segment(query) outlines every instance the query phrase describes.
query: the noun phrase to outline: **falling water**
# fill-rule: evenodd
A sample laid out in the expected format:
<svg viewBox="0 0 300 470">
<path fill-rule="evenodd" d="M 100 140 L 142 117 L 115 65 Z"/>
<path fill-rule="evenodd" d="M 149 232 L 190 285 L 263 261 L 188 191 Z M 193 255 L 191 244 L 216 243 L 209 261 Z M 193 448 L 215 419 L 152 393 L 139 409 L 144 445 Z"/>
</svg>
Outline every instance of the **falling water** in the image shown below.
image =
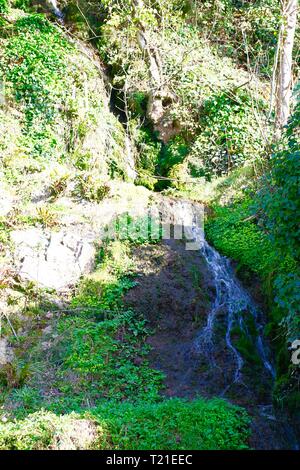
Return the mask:
<svg viewBox="0 0 300 470">
<path fill-rule="evenodd" d="M 248 329 L 245 319 L 246 315 L 251 315 L 256 332 L 255 335 L 255 346 L 258 354 L 264 367 L 273 378 L 275 377 L 275 370 L 269 359 L 268 349 L 264 343 L 262 314 L 259 310 L 250 296 L 238 280 L 231 266 L 229 259 L 221 255 L 205 241 L 204 236 L 203 227 L 199 227 L 199 224 L 195 224 L 195 218 L 193 214 L 199 213 L 199 208 L 191 202 L 178 200 L 173 204 L 171 209 L 173 221 L 184 224 L 187 233 L 191 233 L 200 248 L 209 268 L 212 278 L 215 290 L 215 297 L 211 308 L 208 315 L 206 324 L 199 333 L 194 342 L 193 347 L 193 352 L 197 354 L 205 354 L 209 361 L 212 362 L 214 345 L 214 332 L 216 321 L 219 316 L 225 317 L 226 333 L 224 338 L 226 347 L 230 352 L 233 358 L 235 366 L 234 372 L 233 383 L 237 382 L 241 379 L 244 360 L 238 349 L 233 345 L 232 336 L 233 329 L 237 327 L 251 340 L 251 335 Z"/>
<path fill-rule="evenodd" d="M 49 0 L 50 3 L 52 7 L 53 12 L 58 19 L 62 21 L 64 17 L 63 13 L 62 12 L 59 8 L 57 2 L 57 0 Z"/>
<path fill-rule="evenodd" d="M 246 335 L 250 337 L 250 335 L 242 313 L 246 312 L 252 316 L 256 329 L 257 334 L 256 339 L 256 349 L 266 370 L 274 377 L 275 371 L 268 357 L 268 352 L 263 340 L 263 336 L 262 315 L 248 293 L 242 286 L 236 277 L 228 259 L 222 256 L 204 240 L 201 251 L 210 269 L 212 276 L 216 293 L 214 301 L 208 315 L 206 325 L 199 333 L 194 343 L 194 347 L 196 351 L 205 353 L 209 356 L 213 349 L 213 338 L 215 322 L 218 315 L 221 311 L 225 316 L 226 320 L 226 332 L 225 339 L 227 348 L 231 351 L 236 364 L 234 376 L 234 382 L 239 381 L 244 363 L 243 358 L 232 342 L 231 334 L 234 327 L 238 326 Z"/>
</svg>

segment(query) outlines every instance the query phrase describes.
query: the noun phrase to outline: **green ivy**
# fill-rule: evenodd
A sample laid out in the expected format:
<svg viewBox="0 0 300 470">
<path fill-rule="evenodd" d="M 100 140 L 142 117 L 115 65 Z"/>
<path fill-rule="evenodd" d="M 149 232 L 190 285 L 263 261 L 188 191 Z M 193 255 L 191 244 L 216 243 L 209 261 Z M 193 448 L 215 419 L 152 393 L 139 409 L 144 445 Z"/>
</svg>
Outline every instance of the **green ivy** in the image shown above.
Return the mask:
<svg viewBox="0 0 300 470">
<path fill-rule="evenodd" d="M 200 176 L 206 176 L 210 179 L 212 175 L 226 175 L 235 168 L 240 166 L 246 161 L 254 157 L 256 158 L 261 155 L 264 147 L 258 126 L 253 113 L 250 96 L 245 93 L 237 93 L 235 97 L 226 92 L 211 97 L 205 101 L 201 111 L 200 122 L 200 134 L 197 138 L 192 150 L 194 171 Z"/>
<path fill-rule="evenodd" d="M 23 125 L 23 146 L 29 149 L 32 156 L 38 157 L 43 156 L 48 157 L 56 151 L 57 140 L 52 126 L 59 115 L 59 108 L 66 86 L 66 80 L 61 77 L 66 77 L 66 53 L 72 50 L 72 46 L 65 40 L 57 28 L 50 23 L 44 16 L 35 14 L 22 17 L 15 22 L 13 28 L 13 34 L 6 40 L 0 73 L 0 79 L 5 80 L 7 93 L 15 100 L 24 112 L 25 118 Z"/>
</svg>

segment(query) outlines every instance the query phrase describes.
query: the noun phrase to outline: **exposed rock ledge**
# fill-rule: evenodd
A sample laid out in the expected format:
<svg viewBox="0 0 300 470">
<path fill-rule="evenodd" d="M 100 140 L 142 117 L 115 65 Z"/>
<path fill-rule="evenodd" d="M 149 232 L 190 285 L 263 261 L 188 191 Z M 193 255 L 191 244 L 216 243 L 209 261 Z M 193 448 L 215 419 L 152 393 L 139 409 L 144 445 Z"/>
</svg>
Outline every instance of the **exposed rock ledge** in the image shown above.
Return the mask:
<svg viewBox="0 0 300 470">
<path fill-rule="evenodd" d="M 46 232 L 38 228 L 29 228 L 31 229 L 15 231 L 10 235 L 15 247 L 14 257 L 17 270 L 21 278 L 34 281 L 41 287 L 53 288 L 59 290 L 68 285 L 72 285 L 85 273 L 90 271 L 93 267 L 95 255 L 94 238 L 89 239 L 85 236 L 83 237 L 78 234 L 63 230 L 59 232 Z"/>
<path fill-rule="evenodd" d="M 151 215 L 161 215 L 165 223 L 180 225 L 185 222 L 190 229 L 195 213 L 195 206 L 192 202 L 178 200 L 155 194 L 142 187 L 138 187 L 131 184 L 118 182 L 111 185 L 111 196 L 99 203 L 77 200 L 67 197 L 63 197 L 57 201 L 61 209 L 59 224 L 56 229 L 45 229 L 40 226 L 15 229 L 10 235 L 13 248 L 11 253 L 14 270 L 21 279 L 35 282 L 39 287 L 63 291 L 76 284 L 80 277 L 92 271 L 96 254 L 96 246 L 103 238 L 105 227 L 110 226 L 117 216 L 126 213 L 134 217 L 145 216 L 151 208 Z M 32 204 L 33 216 L 37 205 Z"/>
</svg>

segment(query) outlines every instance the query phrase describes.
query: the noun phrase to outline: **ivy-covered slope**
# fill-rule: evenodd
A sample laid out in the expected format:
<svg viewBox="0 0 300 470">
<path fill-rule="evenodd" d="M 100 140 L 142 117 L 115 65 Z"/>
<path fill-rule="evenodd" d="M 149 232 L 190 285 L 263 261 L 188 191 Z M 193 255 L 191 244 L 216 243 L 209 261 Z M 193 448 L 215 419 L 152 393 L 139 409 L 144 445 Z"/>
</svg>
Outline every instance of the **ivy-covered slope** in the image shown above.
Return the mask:
<svg viewBox="0 0 300 470">
<path fill-rule="evenodd" d="M 1 61 L 0 78 L 3 85 L 3 100 L 0 110 L 0 124 L 1 128 L 0 145 L 1 168 L 8 179 L 21 178 L 24 174 L 40 172 L 55 162 L 67 166 L 69 172 L 76 171 L 78 175 L 95 169 L 104 181 L 113 175 L 123 178 L 128 176 L 128 165 L 124 131 L 117 119 L 110 113 L 103 69 L 98 59 L 89 48 L 65 35 L 62 30 L 48 21 L 43 15 L 27 14 L 17 10 L 10 10 L 8 22 L 1 20 L 0 40 L 1 44 Z"/>
</svg>

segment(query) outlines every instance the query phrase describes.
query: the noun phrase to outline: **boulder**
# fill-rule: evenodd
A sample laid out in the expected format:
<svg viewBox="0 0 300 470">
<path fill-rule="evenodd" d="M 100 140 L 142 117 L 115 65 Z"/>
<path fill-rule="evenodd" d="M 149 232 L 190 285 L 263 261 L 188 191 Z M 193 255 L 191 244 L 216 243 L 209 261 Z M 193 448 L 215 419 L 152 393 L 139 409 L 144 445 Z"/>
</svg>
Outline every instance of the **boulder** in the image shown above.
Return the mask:
<svg viewBox="0 0 300 470">
<path fill-rule="evenodd" d="M 57 232 L 46 231 L 38 228 L 29 228 L 31 229 L 12 231 L 11 238 L 15 246 L 14 255 L 14 261 L 17 272 L 22 279 L 34 281 L 41 287 L 54 289 L 58 291 L 63 290 L 69 286 L 75 284 L 82 275 L 86 274 L 92 270 L 94 264 L 95 254 L 94 240 L 92 236 L 81 234 L 74 230 L 70 231 L 64 230 Z"/>
</svg>

